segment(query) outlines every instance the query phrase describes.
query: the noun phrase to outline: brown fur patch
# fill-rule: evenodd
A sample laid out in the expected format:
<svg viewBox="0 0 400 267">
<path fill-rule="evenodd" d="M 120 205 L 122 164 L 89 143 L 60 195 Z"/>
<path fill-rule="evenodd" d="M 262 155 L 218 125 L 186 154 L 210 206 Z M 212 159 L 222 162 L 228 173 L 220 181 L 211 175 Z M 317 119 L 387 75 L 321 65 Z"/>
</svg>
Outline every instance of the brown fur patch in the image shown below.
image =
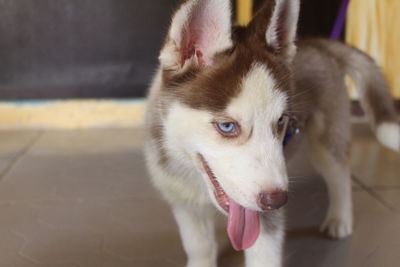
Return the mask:
<svg viewBox="0 0 400 267">
<path fill-rule="evenodd" d="M 231 100 L 240 94 L 242 87 L 241 83 L 243 79 L 250 70 L 252 66 L 255 62 L 265 64 L 274 77 L 279 88 L 285 91 L 289 91 L 292 87 L 291 78 L 291 72 L 285 61 L 267 51 L 264 45 L 258 42 L 253 42 L 253 38 L 247 39 L 244 28 L 238 28 L 235 33 L 237 43 L 233 49 L 219 54 L 215 59 L 215 65 L 202 70 L 193 68 L 181 74 L 177 74 L 166 69 L 163 74 L 164 87 L 163 92 L 174 97 L 184 104 L 196 109 L 202 109 L 214 112 L 222 112 L 228 105 Z"/>
<path fill-rule="evenodd" d="M 264 5 L 257 13 L 251 22 L 247 27 L 235 27 L 232 32 L 233 48 L 222 52 L 216 55 L 213 60 L 213 66 L 205 67 L 192 67 L 182 73 L 177 72 L 173 70 L 164 70 L 163 75 L 163 94 L 169 95 L 192 108 L 208 110 L 212 112 L 221 112 L 226 108 L 231 100 L 240 94 L 242 87 L 241 82 L 252 66 L 255 62 L 265 64 L 275 78 L 278 87 L 285 91 L 291 91 L 292 85 L 292 79 L 291 72 L 284 57 L 266 43 L 266 32 L 269 26 L 272 15 L 276 5 L 276 1 L 266 1 Z M 284 36 L 285 33 L 279 31 L 279 35 Z"/>
</svg>

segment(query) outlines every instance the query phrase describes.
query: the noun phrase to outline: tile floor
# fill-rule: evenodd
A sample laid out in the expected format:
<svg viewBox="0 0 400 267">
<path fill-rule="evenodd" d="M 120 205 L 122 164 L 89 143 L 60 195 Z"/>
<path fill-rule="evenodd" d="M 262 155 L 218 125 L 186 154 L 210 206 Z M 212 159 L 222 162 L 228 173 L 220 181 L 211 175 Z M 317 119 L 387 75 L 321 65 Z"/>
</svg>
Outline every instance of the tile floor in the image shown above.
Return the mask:
<svg viewBox="0 0 400 267">
<path fill-rule="evenodd" d="M 174 221 L 168 208 L 161 200 L 149 184 L 141 151 L 143 136 L 142 130 L 111 130 L 98 130 L 55 132 L 38 131 L 20 132 L 16 131 L 0 132 L 0 267 L 127 267 L 184 266 L 185 258 Z M 290 168 L 297 178 L 291 190 L 291 200 L 288 206 L 288 231 L 285 253 L 285 267 L 399 267 L 400 256 L 400 155 L 378 146 L 365 125 L 359 124 L 354 126 L 355 139 L 352 146 L 353 160 L 353 194 L 355 210 L 355 232 L 352 237 L 341 241 L 330 240 L 318 232 L 318 227 L 323 219 L 327 203 L 327 197 L 324 185 L 303 157 L 304 153 L 298 153 Z M 220 218 L 218 229 L 220 244 L 220 267 L 242 267 L 243 256 L 231 250 L 224 231 L 224 218 Z"/>
</svg>

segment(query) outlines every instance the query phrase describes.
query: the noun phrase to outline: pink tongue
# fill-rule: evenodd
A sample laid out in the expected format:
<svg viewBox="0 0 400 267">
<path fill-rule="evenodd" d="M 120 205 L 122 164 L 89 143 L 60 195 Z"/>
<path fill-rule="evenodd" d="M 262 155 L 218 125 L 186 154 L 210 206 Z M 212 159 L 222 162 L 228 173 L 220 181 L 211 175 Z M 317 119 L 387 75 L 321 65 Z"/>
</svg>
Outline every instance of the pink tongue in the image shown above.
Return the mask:
<svg viewBox="0 0 400 267">
<path fill-rule="evenodd" d="M 229 238 L 234 249 L 238 251 L 247 249 L 253 245 L 257 239 L 259 235 L 260 231 L 260 227 L 259 212 L 244 208 L 234 201 L 235 200 L 230 199 L 229 213 L 228 224 L 227 229 Z"/>
</svg>

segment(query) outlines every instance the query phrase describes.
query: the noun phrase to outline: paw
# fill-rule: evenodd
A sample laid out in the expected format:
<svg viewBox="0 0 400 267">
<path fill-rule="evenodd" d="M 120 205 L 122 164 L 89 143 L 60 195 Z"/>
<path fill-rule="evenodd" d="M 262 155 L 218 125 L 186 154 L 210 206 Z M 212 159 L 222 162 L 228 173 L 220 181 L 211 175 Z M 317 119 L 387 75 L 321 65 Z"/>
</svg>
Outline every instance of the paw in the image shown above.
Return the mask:
<svg viewBox="0 0 400 267">
<path fill-rule="evenodd" d="M 351 218 L 349 219 L 337 217 L 328 217 L 322 225 L 320 229 L 322 232 L 326 232 L 330 237 L 336 239 L 340 239 L 345 238 L 351 235 L 353 230 L 353 227 Z"/>
</svg>

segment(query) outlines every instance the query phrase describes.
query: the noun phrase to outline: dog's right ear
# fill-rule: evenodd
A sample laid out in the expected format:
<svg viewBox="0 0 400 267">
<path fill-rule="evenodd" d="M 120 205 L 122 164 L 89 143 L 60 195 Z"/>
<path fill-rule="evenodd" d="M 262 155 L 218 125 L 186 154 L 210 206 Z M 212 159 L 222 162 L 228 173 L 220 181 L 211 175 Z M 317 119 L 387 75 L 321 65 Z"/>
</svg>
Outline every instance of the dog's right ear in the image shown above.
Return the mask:
<svg viewBox="0 0 400 267">
<path fill-rule="evenodd" d="M 255 36 L 260 41 L 266 44 L 269 49 L 278 54 L 284 57 L 287 61 L 291 61 L 294 57 L 296 52 L 295 40 L 299 15 L 300 4 L 300 0 L 265 0 L 264 4 L 261 8 L 255 15 L 248 27 L 249 32 L 251 36 Z"/>
<path fill-rule="evenodd" d="M 203 68 L 213 64 L 213 59 L 216 54 L 225 50 L 232 46 L 231 31 L 231 7 L 230 0 L 187 0 L 181 6 L 175 14 L 164 46 L 159 57 L 162 68 L 179 72 L 190 67 Z"/>
</svg>

